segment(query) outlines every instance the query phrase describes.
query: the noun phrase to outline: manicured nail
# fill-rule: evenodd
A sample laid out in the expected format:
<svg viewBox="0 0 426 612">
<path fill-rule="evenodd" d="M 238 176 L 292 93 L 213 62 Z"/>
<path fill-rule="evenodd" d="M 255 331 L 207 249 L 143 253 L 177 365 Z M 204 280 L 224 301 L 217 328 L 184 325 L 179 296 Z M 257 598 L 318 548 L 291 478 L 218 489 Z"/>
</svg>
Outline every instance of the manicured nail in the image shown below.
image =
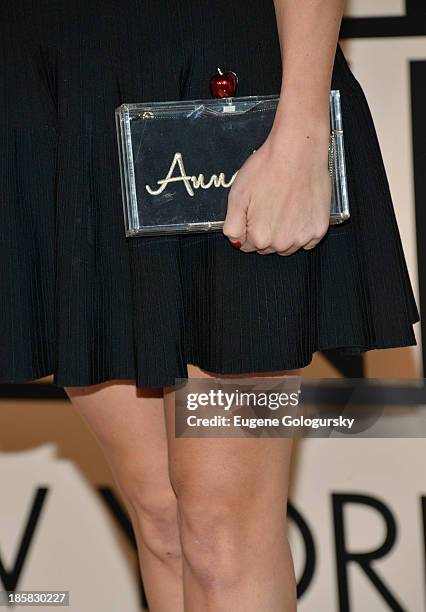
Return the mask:
<svg viewBox="0 0 426 612">
<path fill-rule="evenodd" d="M 238 249 L 240 249 L 242 245 L 241 242 L 238 241 L 234 242 L 231 241 L 232 246 L 233 246 Z"/>
</svg>

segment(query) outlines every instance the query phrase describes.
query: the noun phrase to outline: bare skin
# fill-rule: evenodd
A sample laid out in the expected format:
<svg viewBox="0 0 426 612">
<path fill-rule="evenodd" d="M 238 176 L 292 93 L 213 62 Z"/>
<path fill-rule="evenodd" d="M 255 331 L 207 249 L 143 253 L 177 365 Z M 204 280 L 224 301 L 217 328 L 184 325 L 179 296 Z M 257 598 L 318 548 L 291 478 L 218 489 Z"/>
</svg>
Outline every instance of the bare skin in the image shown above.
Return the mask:
<svg viewBox="0 0 426 612">
<path fill-rule="evenodd" d="M 122 380 L 86 387 L 66 387 L 65 390 L 73 406 L 84 419 L 98 440 L 111 469 L 116 484 L 121 493 L 130 517 L 137 542 L 140 567 L 151 612 L 183 612 L 182 562 L 180 540 L 177 521 L 177 500 L 171 485 L 168 470 L 168 453 L 162 394 L 145 391 L 137 390 L 133 381 Z"/>
<path fill-rule="evenodd" d="M 225 610 L 236 612 L 292 612 L 296 609 L 296 587 L 293 563 L 287 539 L 286 510 L 292 443 L 292 438 L 176 438 L 174 434 L 174 389 L 165 389 L 165 405 L 168 440 L 170 479 L 177 497 L 179 526 L 183 558 L 183 583 L 185 612 L 217 612 Z M 191 366 L 191 375 L 199 378 L 213 376 Z M 301 375 L 300 371 L 271 373 L 263 375 Z"/>
<path fill-rule="evenodd" d="M 219 612 L 225 609 L 248 612 L 293 612 L 296 608 L 296 591 L 294 570 L 286 534 L 286 506 L 292 439 L 182 439 L 174 437 L 174 393 L 172 388 L 165 390 L 164 397 L 150 397 L 152 392 L 138 390 L 131 381 L 111 381 L 94 387 L 69 387 L 65 389 L 74 407 L 86 421 L 100 443 L 129 513 L 137 541 L 141 571 L 151 612 L 189 612 L 202 610 Z M 190 376 L 202 377 L 213 376 L 189 365 Z M 263 374 L 272 375 L 300 374 L 300 371 Z"/>
<path fill-rule="evenodd" d="M 283 72 L 280 100 L 272 129 L 264 144 L 243 164 L 230 190 L 227 215 L 223 230 L 225 235 L 233 242 L 239 242 L 244 252 L 256 251 L 261 254 L 277 253 L 284 256 L 290 255 L 301 248 L 310 249 L 317 245 L 328 229 L 331 197 L 331 184 L 327 167 L 329 131 L 329 96 L 334 59 L 344 4 L 344 0 L 274 0 L 281 49 Z"/>
</svg>

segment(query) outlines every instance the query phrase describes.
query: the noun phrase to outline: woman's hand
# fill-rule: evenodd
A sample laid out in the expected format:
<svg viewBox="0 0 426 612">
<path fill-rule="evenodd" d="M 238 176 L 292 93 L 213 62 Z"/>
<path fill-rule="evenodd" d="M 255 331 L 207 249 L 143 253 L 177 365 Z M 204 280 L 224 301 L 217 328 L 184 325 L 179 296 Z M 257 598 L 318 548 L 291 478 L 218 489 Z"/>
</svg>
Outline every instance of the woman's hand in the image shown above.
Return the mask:
<svg viewBox="0 0 426 612">
<path fill-rule="evenodd" d="M 333 67 L 345 0 L 274 0 L 283 71 L 280 98 L 273 126 L 267 140 L 241 167 L 229 193 L 227 214 L 223 230 L 232 242 L 241 243 L 242 251 L 257 251 L 262 254 L 275 253 L 288 256 L 301 248 L 312 249 L 328 230 L 331 199 L 331 179 L 328 173 L 329 115 L 329 99 Z"/>
<path fill-rule="evenodd" d="M 288 122 L 280 128 L 279 133 L 272 131 L 264 143 L 241 167 L 229 193 L 227 214 L 223 231 L 231 242 L 241 243 L 241 250 L 246 252 L 255 251 L 261 254 L 277 253 L 281 255 L 290 255 L 301 248 L 312 249 L 328 230 L 331 199 L 331 180 L 328 170 L 329 121 L 309 129 L 301 122 Z"/>
</svg>

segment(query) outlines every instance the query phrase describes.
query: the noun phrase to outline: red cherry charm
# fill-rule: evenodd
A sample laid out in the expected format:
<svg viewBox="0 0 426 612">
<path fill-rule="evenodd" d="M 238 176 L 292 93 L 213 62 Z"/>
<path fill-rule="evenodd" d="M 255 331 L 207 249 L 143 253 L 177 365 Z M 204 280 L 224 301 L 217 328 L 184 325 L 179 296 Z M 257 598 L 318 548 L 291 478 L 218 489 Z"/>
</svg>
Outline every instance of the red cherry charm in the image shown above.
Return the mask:
<svg viewBox="0 0 426 612">
<path fill-rule="evenodd" d="M 238 78 L 235 72 L 231 71 L 224 72 L 218 67 L 218 74 L 211 78 L 210 83 L 213 96 L 217 98 L 233 97 L 235 93 L 238 82 Z"/>
</svg>

